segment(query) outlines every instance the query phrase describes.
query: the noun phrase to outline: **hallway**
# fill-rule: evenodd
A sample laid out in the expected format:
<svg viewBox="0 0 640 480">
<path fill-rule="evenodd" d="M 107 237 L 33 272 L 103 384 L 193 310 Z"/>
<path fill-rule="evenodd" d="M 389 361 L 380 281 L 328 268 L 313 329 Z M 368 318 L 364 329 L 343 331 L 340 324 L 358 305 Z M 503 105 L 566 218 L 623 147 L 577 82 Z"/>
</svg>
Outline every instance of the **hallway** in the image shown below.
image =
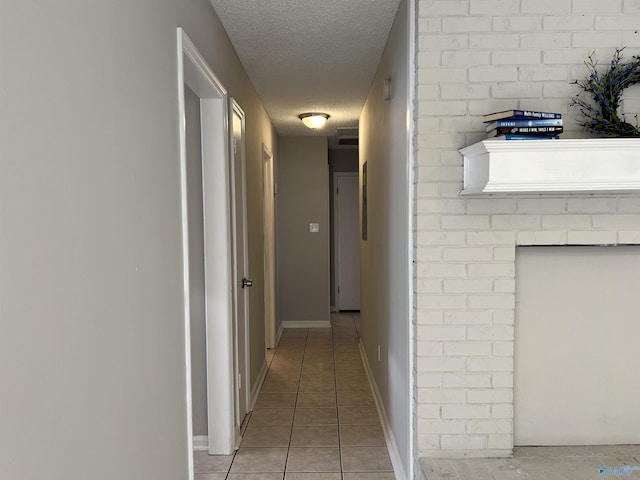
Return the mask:
<svg viewBox="0 0 640 480">
<path fill-rule="evenodd" d="M 269 354 L 269 370 L 253 412 L 247 418 L 242 444 L 236 455 L 211 457 L 205 452 L 195 452 L 195 480 L 391 480 L 395 478 L 378 415 L 358 347 L 357 314 L 341 313 L 332 315 L 332 328 L 292 329 L 285 330 L 278 347 Z"/>
</svg>

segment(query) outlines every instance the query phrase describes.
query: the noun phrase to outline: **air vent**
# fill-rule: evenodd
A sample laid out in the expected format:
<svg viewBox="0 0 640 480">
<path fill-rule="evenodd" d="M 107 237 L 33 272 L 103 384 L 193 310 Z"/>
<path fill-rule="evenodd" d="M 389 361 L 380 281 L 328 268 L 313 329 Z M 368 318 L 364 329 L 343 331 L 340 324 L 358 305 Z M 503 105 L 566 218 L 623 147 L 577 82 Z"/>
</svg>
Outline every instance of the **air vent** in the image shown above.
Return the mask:
<svg viewBox="0 0 640 480">
<path fill-rule="evenodd" d="M 351 146 L 358 146 L 358 128 L 350 127 L 337 127 L 335 135 L 336 145 Z"/>
</svg>

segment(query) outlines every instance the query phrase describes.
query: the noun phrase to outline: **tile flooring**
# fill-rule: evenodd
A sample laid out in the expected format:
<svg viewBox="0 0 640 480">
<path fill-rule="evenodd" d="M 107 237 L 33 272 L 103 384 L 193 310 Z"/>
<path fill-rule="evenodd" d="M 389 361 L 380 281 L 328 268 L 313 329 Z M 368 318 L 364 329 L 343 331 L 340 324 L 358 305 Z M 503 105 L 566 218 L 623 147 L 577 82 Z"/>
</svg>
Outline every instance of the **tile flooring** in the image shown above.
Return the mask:
<svg viewBox="0 0 640 480">
<path fill-rule="evenodd" d="M 278 346 L 268 354 L 269 370 L 255 407 L 246 424 L 242 444 L 234 456 L 210 456 L 205 452 L 194 452 L 196 480 L 395 480 L 378 415 L 359 351 L 356 324 L 359 319 L 357 315 L 340 313 L 332 315 L 332 328 L 286 329 Z"/>
</svg>

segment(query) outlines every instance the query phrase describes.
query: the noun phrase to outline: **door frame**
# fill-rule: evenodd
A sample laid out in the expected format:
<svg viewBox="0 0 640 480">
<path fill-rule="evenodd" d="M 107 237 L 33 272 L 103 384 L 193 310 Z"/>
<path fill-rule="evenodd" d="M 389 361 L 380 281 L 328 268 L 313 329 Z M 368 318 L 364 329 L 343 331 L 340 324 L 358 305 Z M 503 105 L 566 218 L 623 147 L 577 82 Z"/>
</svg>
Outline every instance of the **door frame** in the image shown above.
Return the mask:
<svg viewBox="0 0 640 480">
<path fill-rule="evenodd" d="M 353 172 L 333 172 L 333 240 L 333 249 L 334 257 L 333 261 L 334 275 L 334 304 L 336 311 L 340 311 L 339 297 L 339 293 L 338 289 L 339 285 L 339 237 L 338 214 L 338 177 L 354 177 L 359 178 L 359 172 L 355 171 Z"/>
<path fill-rule="evenodd" d="M 276 192 L 274 159 L 272 154 L 268 148 L 262 143 L 263 196 L 264 266 L 265 341 L 267 349 L 275 348 L 277 340 L 276 327 L 276 244 L 275 238 L 276 232 L 275 228 L 276 224 L 275 219 L 275 198 Z M 266 233 L 269 226 L 272 231 L 271 237 Z M 267 176 L 269 173 L 270 185 L 267 182 Z M 271 214 L 269 219 L 269 210 Z"/>
<path fill-rule="evenodd" d="M 183 279 L 183 314 L 185 342 L 187 439 L 190 479 L 194 474 L 192 455 L 193 445 L 190 330 L 189 239 L 188 223 L 186 135 L 184 87 L 188 86 L 200 99 L 202 156 L 204 251 L 207 368 L 208 450 L 210 454 L 232 454 L 239 432 L 235 427 L 234 415 L 235 393 L 233 374 L 233 353 L 232 296 L 230 286 L 232 281 L 231 262 L 232 249 L 230 220 L 228 122 L 229 117 L 227 91 L 182 28 L 177 28 L 177 51 L 180 175 Z"/>
<path fill-rule="evenodd" d="M 241 183 L 243 204 L 241 208 L 241 217 L 244 225 L 242 243 L 244 252 L 238 252 L 236 247 L 237 241 L 233 242 L 234 252 L 234 263 L 233 267 L 234 281 L 234 321 L 236 325 L 242 322 L 244 334 L 243 338 L 238 337 L 236 327 L 236 341 L 238 346 L 243 345 L 245 371 L 239 371 L 239 347 L 236 351 L 235 358 L 237 367 L 234 373 L 236 379 L 241 385 L 240 390 L 242 394 L 236 396 L 236 405 L 239 413 L 241 404 L 244 403 L 245 412 L 249 412 L 251 405 L 250 362 L 250 317 L 249 313 L 250 303 L 247 295 L 244 296 L 244 319 L 239 319 L 237 314 L 238 294 L 242 289 L 241 285 L 242 279 L 236 277 L 238 258 L 240 254 L 244 256 L 244 278 L 249 276 L 249 257 L 248 253 L 246 175 L 245 124 L 245 113 L 235 99 L 230 98 L 229 142 L 230 150 L 230 174 L 231 196 L 233 213 L 232 218 L 232 231 L 234 235 L 237 231 L 236 224 L 238 217 L 238 206 L 236 202 L 235 155 L 234 148 L 240 148 L 241 154 Z M 241 145 L 237 146 L 234 142 L 234 128 L 233 117 L 234 113 L 241 119 Z M 235 420 L 241 424 L 243 420 L 241 414 Z"/>
</svg>

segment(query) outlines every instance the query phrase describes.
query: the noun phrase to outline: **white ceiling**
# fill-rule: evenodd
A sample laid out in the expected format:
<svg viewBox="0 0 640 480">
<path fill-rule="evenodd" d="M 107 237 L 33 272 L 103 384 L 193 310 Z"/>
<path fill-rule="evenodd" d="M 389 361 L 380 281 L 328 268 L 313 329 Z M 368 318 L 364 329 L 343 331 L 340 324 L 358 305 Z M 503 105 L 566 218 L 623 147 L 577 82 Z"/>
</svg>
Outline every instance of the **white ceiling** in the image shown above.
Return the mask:
<svg viewBox="0 0 640 480">
<path fill-rule="evenodd" d="M 305 127 L 298 118 L 299 113 L 315 111 L 328 113 L 331 117 L 325 127 L 315 134 L 331 136 L 337 127 L 357 126 L 359 116 L 378 64 L 400 0 L 210 0 L 225 28 L 279 135 L 309 135 L 314 133 Z"/>
</svg>

